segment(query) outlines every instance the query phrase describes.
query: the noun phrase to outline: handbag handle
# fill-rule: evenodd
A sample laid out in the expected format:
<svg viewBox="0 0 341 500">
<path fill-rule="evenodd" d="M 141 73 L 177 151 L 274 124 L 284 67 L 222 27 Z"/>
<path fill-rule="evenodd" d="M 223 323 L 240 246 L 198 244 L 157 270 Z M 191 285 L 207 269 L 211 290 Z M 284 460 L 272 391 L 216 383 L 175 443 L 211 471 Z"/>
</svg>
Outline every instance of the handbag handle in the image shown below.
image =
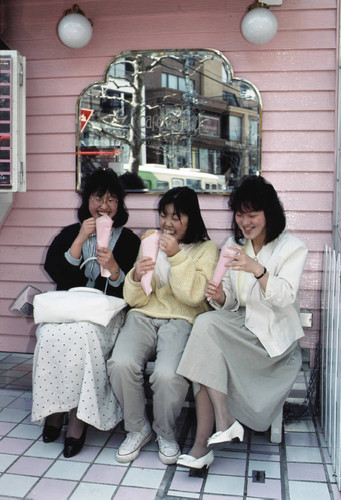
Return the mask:
<svg viewBox="0 0 341 500">
<path fill-rule="evenodd" d="M 81 264 L 80 269 L 82 269 L 87 262 L 91 260 L 97 260 L 97 257 L 90 257 L 87 259 Z M 106 278 L 106 283 L 103 293 L 106 294 L 108 285 L 109 278 Z"/>
</svg>

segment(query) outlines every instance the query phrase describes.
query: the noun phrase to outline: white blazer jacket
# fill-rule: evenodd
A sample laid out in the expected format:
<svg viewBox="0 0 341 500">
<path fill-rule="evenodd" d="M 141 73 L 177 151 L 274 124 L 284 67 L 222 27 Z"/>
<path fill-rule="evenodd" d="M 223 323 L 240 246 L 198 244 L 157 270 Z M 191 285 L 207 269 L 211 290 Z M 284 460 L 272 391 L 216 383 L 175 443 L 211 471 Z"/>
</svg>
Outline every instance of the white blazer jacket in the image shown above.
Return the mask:
<svg viewBox="0 0 341 500">
<path fill-rule="evenodd" d="M 270 357 L 278 356 L 284 352 L 298 339 L 304 335 L 300 320 L 299 291 L 301 279 L 308 251 L 306 245 L 296 237 L 284 231 L 277 239 L 263 247 L 257 256 L 259 262 L 266 267 L 269 274 L 266 291 L 263 291 L 258 281 L 254 280 L 247 295 L 246 306 L 245 326 L 256 335 L 268 353 Z M 234 311 L 239 308 L 238 277 L 238 271 L 234 271 L 228 268 L 222 282 L 226 298 L 225 304 L 221 306 L 212 299 L 211 304 L 215 309 L 222 308 Z M 237 245 L 232 237 L 224 245 Z"/>
</svg>

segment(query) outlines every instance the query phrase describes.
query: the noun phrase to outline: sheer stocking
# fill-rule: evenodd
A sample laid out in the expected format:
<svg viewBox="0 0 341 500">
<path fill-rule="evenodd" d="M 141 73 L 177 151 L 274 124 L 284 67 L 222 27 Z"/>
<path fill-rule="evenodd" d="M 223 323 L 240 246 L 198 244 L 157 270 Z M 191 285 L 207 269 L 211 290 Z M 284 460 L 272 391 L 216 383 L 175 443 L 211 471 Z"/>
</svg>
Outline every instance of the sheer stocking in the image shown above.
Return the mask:
<svg viewBox="0 0 341 500">
<path fill-rule="evenodd" d="M 64 420 L 64 415 L 66 415 L 62 412 L 58 413 L 55 413 L 50 415 L 46 417 L 46 421 L 47 425 L 58 428 L 63 426 Z"/>
<path fill-rule="evenodd" d="M 195 441 L 193 446 L 189 453 L 193 457 L 198 458 L 207 454 L 211 450 L 207 446 L 207 440 L 212 435 L 214 424 L 216 424 L 216 431 L 224 431 L 230 427 L 235 422 L 235 418 L 228 413 L 227 399 L 226 395 L 223 393 L 214 389 L 201 385 L 199 391 L 196 396 L 196 401 L 197 427 Z"/>
<path fill-rule="evenodd" d="M 200 389 L 195 398 L 196 405 L 197 423 L 196 435 L 194 444 L 192 448 L 188 453 L 195 458 L 199 458 L 205 455 L 210 451 L 207 445 L 207 440 L 212 434 L 214 423 L 214 413 L 212 404 L 205 386 L 200 386 Z"/>
<path fill-rule="evenodd" d="M 235 418 L 228 413 L 227 397 L 224 393 L 208 387 L 206 387 L 214 411 L 216 427 L 216 431 L 224 431 L 227 429 L 235 422 Z"/>
<path fill-rule="evenodd" d="M 76 414 L 77 412 L 77 408 L 73 408 L 70 413 L 69 418 L 69 422 L 67 430 L 66 437 L 72 437 L 78 439 L 82 434 L 84 427 L 84 422 L 77 418 Z"/>
</svg>

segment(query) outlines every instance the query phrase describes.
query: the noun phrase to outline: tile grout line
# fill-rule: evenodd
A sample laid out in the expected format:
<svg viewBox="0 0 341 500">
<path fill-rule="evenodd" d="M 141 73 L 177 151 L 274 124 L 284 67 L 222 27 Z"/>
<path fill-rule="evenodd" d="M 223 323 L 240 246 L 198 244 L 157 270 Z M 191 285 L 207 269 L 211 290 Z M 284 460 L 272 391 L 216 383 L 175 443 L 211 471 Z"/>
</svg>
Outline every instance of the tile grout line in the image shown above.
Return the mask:
<svg viewBox="0 0 341 500">
<path fill-rule="evenodd" d="M 176 471 L 177 467 L 175 463 L 174 465 L 168 466 L 166 470 L 163 478 L 156 494 L 155 500 L 161 500 L 168 496 L 168 491 Z M 186 408 L 182 413 L 181 417 L 182 423 L 181 429 L 178 440 L 179 445 L 181 449 L 182 449 L 187 437 L 190 430 L 192 420 L 193 416 L 193 412 L 191 408 Z"/>
<path fill-rule="evenodd" d="M 252 436 L 252 431 L 249 429 L 247 434 L 248 436 L 245 465 L 244 481 L 243 500 L 247 500 L 248 486 L 248 475 L 250 459 L 251 446 Z"/>
<path fill-rule="evenodd" d="M 282 421 L 282 440 L 280 444 L 279 443 L 280 464 L 281 486 L 281 494 L 282 500 L 290 500 L 289 484 L 288 475 L 287 461 L 286 450 L 285 436 L 284 421 Z"/>
<path fill-rule="evenodd" d="M 335 499 L 334 498 L 334 494 L 332 490 L 331 482 L 328 471 L 327 465 L 325 459 L 324 454 L 322 451 L 323 447 L 321 442 L 319 429 L 320 427 L 316 420 L 316 416 L 312 416 L 312 421 L 314 425 L 314 430 L 317 440 L 319 450 L 324 471 L 325 474 L 327 487 L 330 495 L 331 500 Z M 322 433 L 322 429 L 321 427 L 321 431 Z"/>
</svg>

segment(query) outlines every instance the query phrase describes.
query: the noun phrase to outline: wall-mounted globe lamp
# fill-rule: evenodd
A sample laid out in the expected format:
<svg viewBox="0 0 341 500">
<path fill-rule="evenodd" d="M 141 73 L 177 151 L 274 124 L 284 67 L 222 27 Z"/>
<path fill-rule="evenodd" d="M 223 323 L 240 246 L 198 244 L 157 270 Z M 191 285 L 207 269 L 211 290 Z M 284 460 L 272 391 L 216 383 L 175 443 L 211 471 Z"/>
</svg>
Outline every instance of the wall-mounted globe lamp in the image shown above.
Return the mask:
<svg viewBox="0 0 341 500">
<path fill-rule="evenodd" d="M 77 4 L 74 4 L 72 8 L 65 11 L 64 15 L 58 25 L 58 35 L 63 44 L 71 48 L 81 48 L 87 45 L 91 39 L 93 30 L 92 27 L 92 22 L 86 18 L 84 13 Z"/>
<path fill-rule="evenodd" d="M 253 4 L 248 7 L 248 11 L 242 21 L 241 27 L 242 33 L 245 39 L 254 44 L 264 44 L 273 39 L 277 31 L 278 25 L 276 17 L 269 9 L 267 4 L 256 0 Z"/>
</svg>

